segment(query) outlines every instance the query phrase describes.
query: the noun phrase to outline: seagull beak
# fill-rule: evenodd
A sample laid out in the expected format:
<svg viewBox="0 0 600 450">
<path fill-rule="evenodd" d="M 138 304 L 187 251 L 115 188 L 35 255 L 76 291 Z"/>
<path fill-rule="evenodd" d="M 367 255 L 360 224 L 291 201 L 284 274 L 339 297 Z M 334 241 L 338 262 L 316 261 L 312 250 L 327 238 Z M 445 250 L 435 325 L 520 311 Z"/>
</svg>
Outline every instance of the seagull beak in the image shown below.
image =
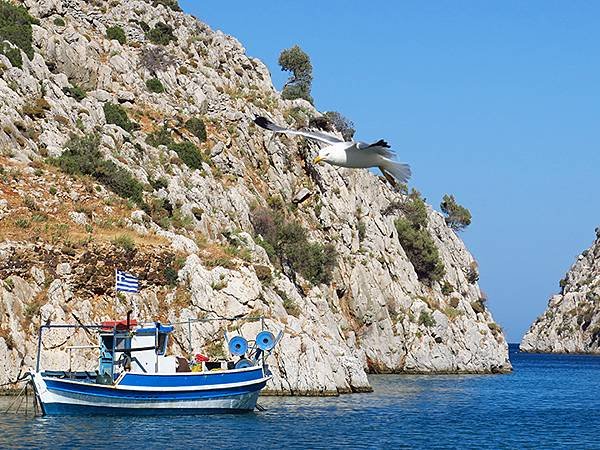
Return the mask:
<svg viewBox="0 0 600 450">
<path fill-rule="evenodd" d="M 323 157 L 319 155 L 314 158 L 313 163 L 316 164 L 321 163 L 319 162 L 323 161 Z"/>
</svg>

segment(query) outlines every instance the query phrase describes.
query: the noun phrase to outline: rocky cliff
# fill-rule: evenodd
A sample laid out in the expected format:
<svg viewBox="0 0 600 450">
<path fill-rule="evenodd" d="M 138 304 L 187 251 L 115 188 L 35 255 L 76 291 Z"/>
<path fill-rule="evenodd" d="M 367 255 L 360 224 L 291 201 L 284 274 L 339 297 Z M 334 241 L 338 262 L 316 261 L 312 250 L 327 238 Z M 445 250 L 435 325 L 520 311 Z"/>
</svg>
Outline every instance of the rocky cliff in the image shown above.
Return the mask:
<svg viewBox="0 0 600 450">
<path fill-rule="evenodd" d="M 520 344 L 520 350 L 530 352 L 579 353 L 600 353 L 600 228 L 597 228 L 595 241 L 590 248 L 582 252 L 577 258 L 575 263 L 560 282 L 561 293 L 555 295 L 550 298 L 546 311 L 533 323 Z"/>
<path fill-rule="evenodd" d="M 121 317 L 132 307 L 142 320 L 184 321 L 190 318 L 223 318 L 193 326 L 192 352 L 220 353 L 223 331 L 233 326 L 225 319 L 264 316 L 269 327 L 286 333 L 274 356 L 271 392 L 326 395 L 370 389 L 366 372 L 493 372 L 510 370 L 505 339 L 488 310 L 477 282 L 476 262 L 440 214 L 426 207 L 425 227 L 444 267 L 443 279 L 425 280 L 417 272 L 399 241 L 395 220 L 406 215 L 408 196 L 393 190 L 369 171 L 340 170 L 311 164 L 317 148 L 299 138 L 268 135 L 251 122 L 257 114 L 300 128 L 321 114 L 304 100 L 284 101 L 272 85 L 268 69 L 258 60 L 247 56 L 240 42 L 171 7 L 174 2 L 50 0 L 24 2 L 32 17 L 30 54 L 6 41 L 0 66 L 0 384 L 14 379 L 34 361 L 36 326 L 48 322 L 90 322 Z M 44 348 L 57 350 L 43 358 L 45 365 L 69 364 L 65 346 L 94 342 L 82 329 L 74 335 L 57 331 L 48 335 Z M 140 295 L 116 296 L 113 287 L 114 268 L 126 269 L 140 276 L 142 287 Z M 265 226 L 285 228 L 296 240 L 288 250 L 275 249 L 264 238 Z M 187 325 L 178 328 L 174 352 L 188 352 Z M 91 366 L 83 354 L 73 354 L 73 367 Z M 251 335 L 258 323 L 242 320 L 241 331 Z"/>
</svg>

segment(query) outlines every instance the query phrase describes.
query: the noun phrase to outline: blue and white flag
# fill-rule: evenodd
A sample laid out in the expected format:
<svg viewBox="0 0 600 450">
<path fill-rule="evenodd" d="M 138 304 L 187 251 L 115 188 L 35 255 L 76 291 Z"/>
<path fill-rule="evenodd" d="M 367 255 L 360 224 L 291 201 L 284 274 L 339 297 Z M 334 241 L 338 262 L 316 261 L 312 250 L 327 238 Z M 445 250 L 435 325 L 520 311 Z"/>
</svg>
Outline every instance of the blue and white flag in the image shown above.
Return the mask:
<svg viewBox="0 0 600 450">
<path fill-rule="evenodd" d="M 116 269 L 116 292 L 122 291 L 123 292 L 137 293 L 139 290 L 139 282 L 137 277 L 125 272 Z"/>
</svg>

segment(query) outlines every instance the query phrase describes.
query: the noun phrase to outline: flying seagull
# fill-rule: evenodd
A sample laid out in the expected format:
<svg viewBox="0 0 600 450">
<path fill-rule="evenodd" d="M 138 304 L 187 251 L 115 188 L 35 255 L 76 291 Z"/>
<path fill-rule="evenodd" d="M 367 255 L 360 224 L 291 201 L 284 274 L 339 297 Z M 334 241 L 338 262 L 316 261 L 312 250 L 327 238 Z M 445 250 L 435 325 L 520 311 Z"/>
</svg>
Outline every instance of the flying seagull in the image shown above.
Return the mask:
<svg viewBox="0 0 600 450">
<path fill-rule="evenodd" d="M 312 131 L 296 130 L 280 127 L 264 117 L 259 116 L 253 121 L 259 126 L 275 133 L 283 133 L 303 136 L 309 139 L 318 141 L 329 145 L 320 149 L 318 154 L 313 162 L 317 164 L 323 161 L 336 166 L 351 168 L 365 168 L 378 167 L 389 182 L 396 188 L 398 182 L 405 183 L 411 176 L 410 165 L 393 161 L 394 153 L 387 142 L 381 139 L 371 144 L 355 141 L 345 141 L 328 133 Z"/>
</svg>

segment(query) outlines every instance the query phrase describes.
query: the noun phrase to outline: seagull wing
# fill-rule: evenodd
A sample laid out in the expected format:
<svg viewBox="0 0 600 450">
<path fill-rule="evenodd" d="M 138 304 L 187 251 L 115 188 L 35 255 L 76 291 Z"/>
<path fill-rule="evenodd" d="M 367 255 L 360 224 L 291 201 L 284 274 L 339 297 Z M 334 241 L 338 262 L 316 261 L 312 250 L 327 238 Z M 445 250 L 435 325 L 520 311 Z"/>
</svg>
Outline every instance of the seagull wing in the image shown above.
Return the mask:
<svg viewBox="0 0 600 450">
<path fill-rule="evenodd" d="M 275 133 L 284 133 L 298 135 L 306 137 L 306 138 L 315 140 L 329 144 L 339 143 L 344 141 L 332 135 L 325 133 L 311 131 L 297 130 L 290 129 L 278 126 L 266 118 L 261 116 L 259 116 L 254 119 L 254 123 L 262 128 L 266 129 Z"/>
<path fill-rule="evenodd" d="M 356 147 L 360 150 L 367 150 L 372 151 L 387 158 L 391 158 L 395 156 L 395 154 L 390 148 L 388 143 L 382 139 L 374 143 L 369 144 L 364 142 L 357 142 Z"/>
</svg>

